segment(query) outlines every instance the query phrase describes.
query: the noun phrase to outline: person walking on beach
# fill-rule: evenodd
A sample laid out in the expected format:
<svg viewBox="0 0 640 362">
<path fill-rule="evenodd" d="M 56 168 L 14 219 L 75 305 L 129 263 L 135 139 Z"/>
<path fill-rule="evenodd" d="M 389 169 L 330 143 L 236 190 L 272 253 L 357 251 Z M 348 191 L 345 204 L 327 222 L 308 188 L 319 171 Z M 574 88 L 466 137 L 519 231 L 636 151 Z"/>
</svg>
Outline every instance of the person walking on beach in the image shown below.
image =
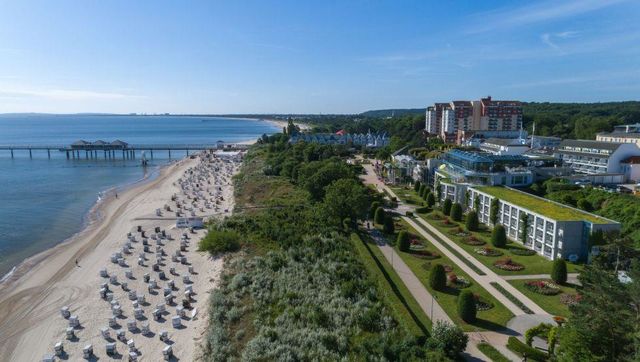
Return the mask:
<svg viewBox="0 0 640 362">
<path fill-rule="evenodd" d="M 76 266 L 79 267 L 78 260 L 76 257 L 75 262 Z"/>
<path fill-rule="evenodd" d="M 117 200 L 118 196 L 117 191 L 115 194 L 115 197 Z"/>
</svg>

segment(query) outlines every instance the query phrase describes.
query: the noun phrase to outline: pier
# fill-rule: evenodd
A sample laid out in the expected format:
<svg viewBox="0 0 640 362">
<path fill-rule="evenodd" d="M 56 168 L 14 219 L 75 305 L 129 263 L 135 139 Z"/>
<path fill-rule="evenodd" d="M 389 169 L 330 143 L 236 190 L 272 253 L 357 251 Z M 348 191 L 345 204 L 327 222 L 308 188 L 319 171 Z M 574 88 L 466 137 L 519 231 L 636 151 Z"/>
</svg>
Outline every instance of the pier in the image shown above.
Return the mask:
<svg viewBox="0 0 640 362">
<path fill-rule="evenodd" d="M 80 140 L 68 145 L 0 145 L 0 151 L 10 151 L 11 158 L 15 158 L 15 152 L 20 151 L 28 152 L 29 158 L 33 158 L 33 151 L 39 150 L 47 152 L 48 158 L 51 158 L 51 151 L 65 153 L 67 159 L 114 159 L 118 158 L 127 159 L 135 159 L 137 152 L 148 151 L 151 160 L 154 156 L 154 151 L 168 151 L 169 158 L 171 158 L 171 151 L 177 152 L 184 151 L 188 157 L 190 151 L 198 151 L 214 149 L 217 150 L 246 150 L 250 145 L 233 143 L 227 143 L 220 141 L 209 144 L 131 144 L 118 140 L 111 142 L 107 142 L 99 140 L 94 142 Z"/>
</svg>

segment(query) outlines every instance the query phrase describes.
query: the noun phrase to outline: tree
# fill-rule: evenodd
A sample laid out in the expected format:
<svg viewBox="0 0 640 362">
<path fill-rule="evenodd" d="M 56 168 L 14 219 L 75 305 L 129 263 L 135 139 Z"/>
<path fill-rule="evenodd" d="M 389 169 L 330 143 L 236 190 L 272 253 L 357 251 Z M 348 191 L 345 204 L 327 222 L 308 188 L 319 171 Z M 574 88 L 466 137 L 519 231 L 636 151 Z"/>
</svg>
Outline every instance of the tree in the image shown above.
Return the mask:
<svg viewBox="0 0 640 362">
<path fill-rule="evenodd" d="M 431 287 L 435 290 L 441 291 L 445 289 L 446 285 L 446 272 L 444 268 L 441 264 L 436 264 L 432 266 L 429 275 L 429 283 Z"/>
<path fill-rule="evenodd" d="M 476 196 L 474 199 L 474 209 L 476 213 L 479 213 L 480 211 L 480 197 L 481 196 L 477 195 Z"/>
<path fill-rule="evenodd" d="M 462 206 L 458 203 L 454 203 L 451 208 L 450 213 L 451 218 L 455 221 L 461 221 L 462 219 L 463 213 Z"/>
<path fill-rule="evenodd" d="M 490 208 L 490 222 L 495 225 L 497 222 L 499 210 L 499 199 L 495 198 L 494 197 L 491 201 Z"/>
<path fill-rule="evenodd" d="M 414 184 L 414 191 L 419 193 L 422 189 L 422 185 L 423 186 L 421 182 L 420 181 L 416 181 Z"/>
<path fill-rule="evenodd" d="M 380 204 L 378 201 L 374 201 L 373 203 L 372 201 L 369 211 L 369 219 L 374 219 L 375 217 L 376 212 L 378 208 L 379 206 L 380 208 Z"/>
<path fill-rule="evenodd" d="M 466 227 L 468 231 L 477 231 L 479 228 L 479 224 L 478 217 L 476 211 L 471 211 L 467 214 L 466 223 Z"/>
<path fill-rule="evenodd" d="M 386 215 L 386 214 L 385 210 L 381 207 L 378 207 L 375 212 L 374 217 L 374 222 L 379 225 L 385 224 L 384 223 Z"/>
<path fill-rule="evenodd" d="M 460 327 L 456 326 L 444 321 L 438 320 L 433 328 L 432 327 L 431 335 L 427 343 L 430 349 L 441 350 L 448 357 L 452 360 L 459 360 L 461 354 L 466 348 L 469 338 Z"/>
<path fill-rule="evenodd" d="M 524 244 L 526 243 L 528 234 L 528 214 L 524 212 L 522 214 L 521 212 L 520 223 L 520 241 Z"/>
<path fill-rule="evenodd" d="M 500 248 L 504 248 L 506 246 L 507 240 L 506 235 L 506 231 L 503 225 L 499 224 L 497 224 L 493 229 L 491 239 L 491 241 L 494 247 Z"/>
<path fill-rule="evenodd" d="M 635 336 L 639 331 L 638 315 L 637 311 L 630 307 L 633 303 L 628 286 L 622 283 L 614 271 L 604 269 L 601 265 L 587 265 L 581 272 L 578 278 L 582 287 L 580 291 L 580 300 L 575 304 L 570 306 L 571 316 L 560 331 L 557 353 L 560 361 L 584 360 L 589 361 L 626 361 L 631 356 L 638 351 L 639 344 Z M 632 285 L 637 283 L 637 279 L 632 281 Z"/>
<path fill-rule="evenodd" d="M 449 215 L 451 210 L 452 205 L 452 201 L 448 198 L 446 199 L 445 199 L 442 207 L 442 211 L 445 215 Z"/>
<path fill-rule="evenodd" d="M 432 209 L 435 204 L 435 198 L 433 194 L 434 193 L 429 192 L 426 198 L 427 206 Z"/>
<path fill-rule="evenodd" d="M 592 205 L 586 198 L 582 198 L 578 200 L 577 205 L 578 208 L 588 212 L 591 212 L 593 209 Z"/>
<path fill-rule="evenodd" d="M 240 249 L 240 236 L 235 230 L 215 230 L 213 229 L 208 231 L 207 235 L 199 242 L 199 250 L 208 252 L 213 255 L 224 252 L 232 252 Z"/>
<path fill-rule="evenodd" d="M 404 230 L 403 230 L 398 233 L 397 239 L 397 243 L 400 251 L 407 252 L 410 250 L 410 241 L 409 234 Z"/>
<path fill-rule="evenodd" d="M 368 203 L 368 198 L 364 187 L 358 180 L 350 179 L 341 179 L 334 182 L 325 188 L 324 208 L 327 212 L 328 217 L 333 217 L 341 221 L 347 218 L 351 220 L 353 225 L 358 218 L 362 218 L 366 213 L 366 207 Z"/>
<path fill-rule="evenodd" d="M 419 196 L 422 198 L 424 198 L 426 195 L 427 189 L 426 185 L 421 185 L 419 192 Z"/>
<path fill-rule="evenodd" d="M 385 215 L 383 226 L 383 232 L 390 235 L 394 233 L 395 231 L 394 218 L 390 215 Z"/>
<path fill-rule="evenodd" d="M 457 308 L 458 314 L 462 320 L 468 323 L 474 323 L 476 320 L 476 315 L 477 311 L 475 298 L 472 292 L 467 290 L 463 290 L 458 297 Z"/>
<path fill-rule="evenodd" d="M 567 280 L 567 266 L 565 260 L 561 258 L 557 258 L 559 259 L 554 260 L 551 273 L 551 279 L 555 282 L 559 284 L 565 284 Z"/>
<path fill-rule="evenodd" d="M 437 199 L 439 202 L 442 198 L 442 187 L 440 183 L 438 182 L 436 186 L 436 191 Z"/>
<path fill-rule="evenodd" d="M 467 209 L 470 203 L 470 191 L 468 189 L 465 191 L 464 200 L 464 205 L 465 209 Z"/>
</svg>

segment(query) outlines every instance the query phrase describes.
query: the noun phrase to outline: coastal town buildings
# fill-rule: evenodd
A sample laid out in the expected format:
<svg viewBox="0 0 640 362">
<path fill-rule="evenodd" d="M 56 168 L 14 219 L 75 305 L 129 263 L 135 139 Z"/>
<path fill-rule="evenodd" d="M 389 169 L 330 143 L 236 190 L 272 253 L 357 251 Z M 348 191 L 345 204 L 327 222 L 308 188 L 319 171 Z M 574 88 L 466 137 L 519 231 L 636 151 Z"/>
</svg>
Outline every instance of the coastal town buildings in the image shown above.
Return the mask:
<svg viewBox="0 0 640 362">
<path fill-rule="evenodd" d="M 565 139 L 561 142 L 556 152 L 562 161 L 564 165 L 570 167 L 574 172 L 588 175 L 597 174 L 623 174 L 622 161 L 632 156 L 640 156 L 640 149 L 637 144 L 631 143 L 608 142 L 602 141 Z"/>
<path fill-rule="evenodd" d="M 522 106 L 520 101 L 514 101 L 494 100 L 489 96 L 476 101 L 455 100 L 448 103 L 437 103 L 427 109 L 425 117 L 425 129 L 428 133 L 437 135 L 448 143 L 462 143 L 465 132 L 474 131 L 519 131 L 522 127 Z"/>
<path fill-rule="evenodd" d="M 589 253 L 589 238 L 596 231 L 608 232 L 620 230 L 621 226 L 618 222 L 608 219 L 514 189 L 504 187 L 486 186 L 472 186 L 465 195 L 470 209 L 477 209 L 479 221 L 487 225 L 491 225 L 491 203 L 497 203 L 497 210 L 496 223 L 502 224 L 506 230 L 509 238 L 536 252 L 540 255 L 552 260 L 559 258 L 586 261 Z M 454 200 L 462 203 L 463 200 Z"/>
<path fill-rule="evenodd" d="M 490 153 L 494 155 L 521 155 L 529 150 L 529 146 L 523 142 L 525 140 L 515 139 L 489 138 L 479 145 L 480 150 Z"/>
<path fill-rule="evenodd" d="M 640 146 L 640 122 L 635 124 L 623 125 L 615 126 L 613 132 L 604 132 L 596 134 L 596 140 L 599 141 L 611 142 L 626 143 L 634 143 Z"/>
<path fill-rule="evenodd" d="M 289 141 L 290 143 L 305 142 L 309 143 L 330 144 L 355 145 L 372 148 L 376 148 L 383 147 L 389 144 L 389 138 L 386 133 L 373 133 L 369 132 L 365 134 L 353 134 L 342 132 L 338 133 L 300 133 L 292 135 Z"/>
</svg>

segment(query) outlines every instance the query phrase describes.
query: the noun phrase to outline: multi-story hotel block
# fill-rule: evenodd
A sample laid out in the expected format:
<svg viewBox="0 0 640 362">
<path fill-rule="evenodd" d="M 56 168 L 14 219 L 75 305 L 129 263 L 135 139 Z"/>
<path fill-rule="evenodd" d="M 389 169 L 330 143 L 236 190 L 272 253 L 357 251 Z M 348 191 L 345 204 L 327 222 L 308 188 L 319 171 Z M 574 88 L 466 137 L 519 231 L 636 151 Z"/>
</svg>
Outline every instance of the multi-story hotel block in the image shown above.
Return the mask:
<svg viewBox="0 0 640 362">
<path fill-rule="evenodd" d="M 613 142 L 624 143 L 634 143 L 640 146 L 640 123 L 635 124 L 615 126 L 613 132 L 608 133 L 608 132 L 599 133 L 595 136 L 597 141 Z"/>
<path fill-rule="evenodd" d="M 568 139 L 561 142 L 556 152 L 561 159 L 564 165 L 570 167 L 577 173 L 590 174 L 615 174 L 624 173 L 620 162 L 632 156 L 640 156 L 640 149 L 637 144 L 586 140 L 572 140 Z"/>
<path fill-rule="evenodd" d="M 522 106 L 520 101 L 496 101 L 488 97 L 475 101 L 453 101 L 449 103 L 437 103 L 427 109 L 425 130 L 431 134 L 436 134 L 449 143 L 455 142 L 460 143 L 465 132 L 482 130 L 491 131 L 516 131 L 522 129 Z"/>
<path fill-rule="evenodd" d="M 468 188 L 468 192 L 463 193 L 462 197 L 468 197 L 466 203 L 470 209 L 477 209 L 479 221 L 487 225 L 491 225 L 491 202 L 496 199 L 498 209 L 496 223 L 502 224 L 505 228 L 510 239 L 528 248 L 549 259 L 553 260 L 557 258 L 587 260 L 589 252 L 589 239 L 592 233 L 596 231 L 608 232 L 613 231 L 619 231 L 621 226 L 618 222 L 589 213 L 520 191 L 504 187 L 488 186 L 474 186 Z M 522 236 L 523 230 L 526 230 L 526 235 L 523 243 Z M 464 199 L 454 200 L 463 203 Z"/>
</svg>

